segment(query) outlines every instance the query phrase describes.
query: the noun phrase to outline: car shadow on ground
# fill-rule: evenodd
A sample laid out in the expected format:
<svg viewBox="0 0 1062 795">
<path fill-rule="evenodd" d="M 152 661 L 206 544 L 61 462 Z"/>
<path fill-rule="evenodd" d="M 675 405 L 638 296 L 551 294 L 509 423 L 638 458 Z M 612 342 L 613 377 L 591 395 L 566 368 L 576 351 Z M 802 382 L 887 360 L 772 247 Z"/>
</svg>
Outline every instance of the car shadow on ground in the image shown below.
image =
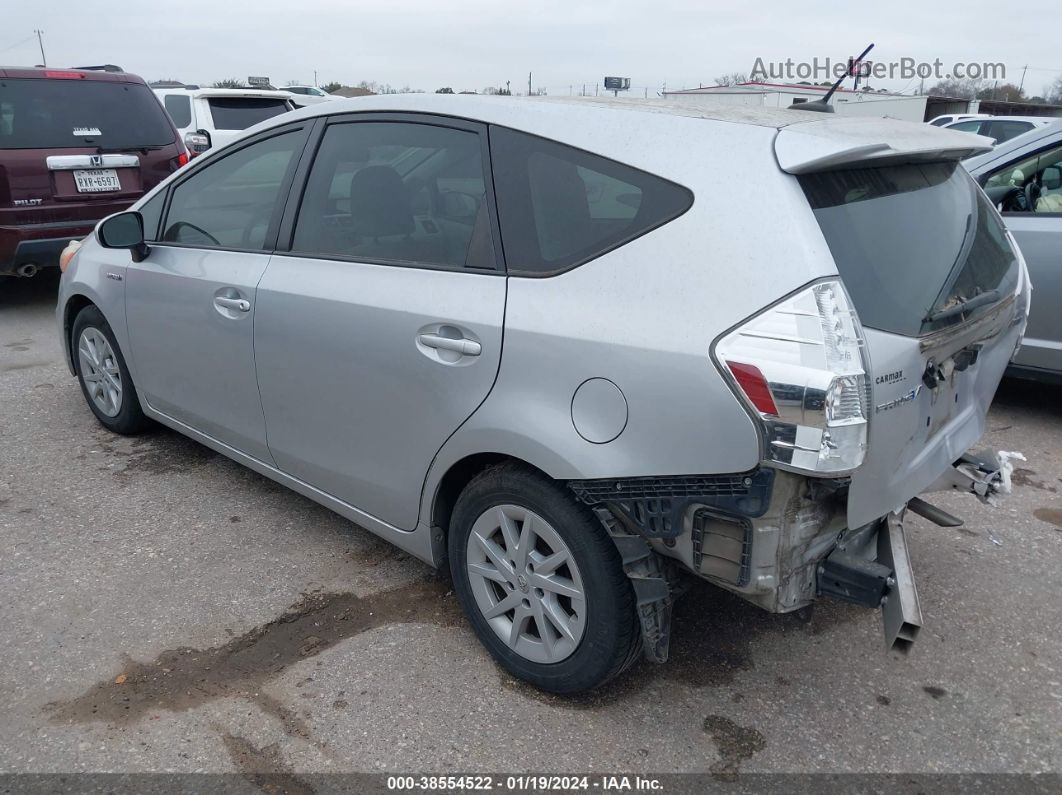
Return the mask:
<svg viewBox="0 0 1062 795">
<path fill-rule="evenodd" d="M 61 273 L 57 268 L 48 268 L 41 271 L 38 275 L 31 278 L 0 277 L 0 310 L 13 307 L 19 307 L 33 305 L 54 305 L 57 297 L 58 286 Z"/>
</svg>

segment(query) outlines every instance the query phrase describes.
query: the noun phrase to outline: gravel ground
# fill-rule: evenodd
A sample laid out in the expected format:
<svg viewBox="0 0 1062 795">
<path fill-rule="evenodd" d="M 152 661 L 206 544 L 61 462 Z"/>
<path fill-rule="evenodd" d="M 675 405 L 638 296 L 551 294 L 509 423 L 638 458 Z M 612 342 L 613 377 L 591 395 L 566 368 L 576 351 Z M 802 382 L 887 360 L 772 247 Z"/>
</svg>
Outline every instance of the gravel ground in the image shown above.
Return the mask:
<svg viewBox="0 0 1062 795">
<path fill-rule="evenodd" d="M 156 771 L 272 773 L 282 776 L 335 771 L 448 772 L 702 772 L 724 777 L 762 772 L 1058 772 L 1062 737 L 1062 390 L 1007 382 L 989 416 L 988 445 L 1026 454 L 1013 495 L 996 509 L 959 494 L 933 500 L 968 521 L 961 529 L 941 529 L 913 517 L 910 540 L 926 627 L 909 658 L 885 655 L 878 614 L 835 602 L 820 603 L 810 622 L 767 614 L 706 584 L 695 587 L 676 608 L 671 663 L 640 667 L 602 691 L 578 700 L 545 696 L 515 681 L 493 664 L 464 622 L 445 578 L 347 521 L 175 433 L 161 429 L 134 439 L 114 437 L 97 425 L 63 364 L 53 317 L 55 278 L 0 282 L 0 697 L 0 772 Z"/>
</svg>

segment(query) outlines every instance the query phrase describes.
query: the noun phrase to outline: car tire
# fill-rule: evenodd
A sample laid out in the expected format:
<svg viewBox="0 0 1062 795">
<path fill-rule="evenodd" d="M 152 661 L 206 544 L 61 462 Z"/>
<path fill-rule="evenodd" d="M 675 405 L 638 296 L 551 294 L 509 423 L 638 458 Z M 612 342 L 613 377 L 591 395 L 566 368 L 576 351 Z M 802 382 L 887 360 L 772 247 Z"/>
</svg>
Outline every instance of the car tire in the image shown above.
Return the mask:
<svg viewBox="0 0 1062 795">
<path fill-rule="evenodd" d="M 457 500 L 450 525 L 448 551 L 455 592 L 478 637 L 498 662 L 513 675 L 547 691 L 562 695 L 594 689 L 622 673 L 640 656 L 641 636 L 633 589 L 624 572 L 617 549 L 600 521 L 563 486 L 523 464 L 503 463 L 482 471 L 470 481 Z"/>
<path fill-rule="evenodd" d="M 108 323 L 97 307 L 89 306 L 81 310 L 75 320 L 71 334 L 71 348 L 75 372 L 88 406 L 101 424 L 113 432 L 123 435 L 135 435 L 150 426 L 151 422 L 143 413 L 133 381 L 120 348 Z"/>
</svg>

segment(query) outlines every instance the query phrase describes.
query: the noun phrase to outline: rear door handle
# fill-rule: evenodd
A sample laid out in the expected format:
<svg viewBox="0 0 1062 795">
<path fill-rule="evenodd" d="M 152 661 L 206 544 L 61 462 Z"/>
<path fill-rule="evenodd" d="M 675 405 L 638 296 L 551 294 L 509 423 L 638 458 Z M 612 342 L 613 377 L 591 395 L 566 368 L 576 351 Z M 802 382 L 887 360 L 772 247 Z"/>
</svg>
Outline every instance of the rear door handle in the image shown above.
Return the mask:
<svg viewBox="0 0 1062 795">
<path fill-rule="evenodd" d="M 239 298 L 231 298 L 220 296 L 216 296 L 214 301 L 217 306 L 228 309 L 244 312 L 250 311 L 251 305 L 249 301 Z"/>
<path fill-rule="evenodd" d="M 430 348 L 452 351 L 468 356 L 480 356 L 482 348 L 479 342 L 463 338 L 452 338 L 430 333 L 423 333 L 418 336 L 418 341 L 423 345 Z"/>
</svg>

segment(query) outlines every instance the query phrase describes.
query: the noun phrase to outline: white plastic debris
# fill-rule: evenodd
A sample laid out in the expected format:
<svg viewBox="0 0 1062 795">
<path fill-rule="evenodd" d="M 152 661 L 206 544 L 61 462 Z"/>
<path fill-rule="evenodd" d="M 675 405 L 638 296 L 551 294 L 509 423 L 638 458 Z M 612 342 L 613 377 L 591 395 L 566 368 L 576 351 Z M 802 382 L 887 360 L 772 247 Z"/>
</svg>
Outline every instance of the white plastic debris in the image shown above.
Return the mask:
<svg viewBox="0 0 1062 795">
<path fill-rule="evenodd" d="M 1019 461 L 1026 462 L 1027 458 L 1022 453 L 1018 452 L 998 451 L 998 458 L 1000 465 L 999 476 L 1000 474 L 1000 482 L 996 490 L 1002 494 L 1008 494 L 1012 493 L 1012 475 L 1014 468 L 1013 461 Z"/>
</svg>

